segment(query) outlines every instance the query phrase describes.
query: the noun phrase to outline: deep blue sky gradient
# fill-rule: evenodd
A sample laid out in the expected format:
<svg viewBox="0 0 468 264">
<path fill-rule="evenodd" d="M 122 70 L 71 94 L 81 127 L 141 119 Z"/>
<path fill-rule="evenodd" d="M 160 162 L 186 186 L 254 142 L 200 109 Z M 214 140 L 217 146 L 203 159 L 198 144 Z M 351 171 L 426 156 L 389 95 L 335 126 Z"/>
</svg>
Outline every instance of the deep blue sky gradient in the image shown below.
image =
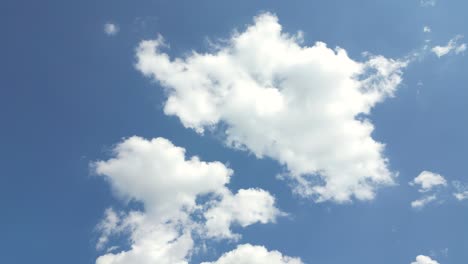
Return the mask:
<svg viewBox="0 0 468 264">
<path fill-rule="evenodd" d="M 316 204 L 293 195 L 285 183 L 273 177 L 284 169 L 271 159 L 258 160 L 252 155 L 224 147 L 220 140 L 210 135 L 202 136 L 183 128 L 179 121 L 162 113 L 164 95 L 161 89 L 134 69 L 134 51 L 139 41 L 162 34 L 170 45 L 170 55 L 180 56 L 193 50 L 208 51 L 208 39 L 227 38 L 234 28 L 242 29 L 260 12 L 268 11 L 277 14 L 286 32 L 305 31 L 305 45 L 324 40 L 330 47 L 339 46 L 347 50 L 352 58 L 359 60 L 363 51 L 399 59 L 422 47 L 429 36 L 433 44 L 444 45 L 457 34 L 468 35 L 467 1 L 439 0 L 435 7 L 421 7 L 418 0 L 306 1 L 195 1 L 143 0 L 138 1 L 92 0 L 71 1 L 47 0 L 41 1 L 3 0 L 0 6 L 0 152 L 0 263 L 17 264 L 27 263 L 68 264 L 92 263 L 99 254 L 95 249 L 97 234 L 93 231 L 107 207 L 119 205 L 106 182 L 90 174 L 88 163 L 108 157 L 112 146 L 123 138 L 135 135 L 151 138 L 162 136 L 187 149 L 188 155 L 199 155 L 203 160 L 228 162 L 235 172 L 230 186 L 234 189 L 249 187 L 265 188 L 276 196 L 280 208 L 292 216 L 278 220 L 278 224 L 256 225 L 237 231 L 243 234 L 242 243 L 261 244 L 312 264 L 381 264 L 410 263 L 418 254 L 431 255 L 442 264 L 460 264 L 468 261 L 468 202 L 456 202 L 448 196 L 445 202 L 416 211 L 409 204 L 420 195 L 407 183 L 425 169 L 443 174 L 447 179 L 468 182 L 466 169 L 468 142 L 468 90 L 468 58 L 463 55 L 438 58 L 432 53 L 413 63 L 405 70 L 403 82 L 395 97 L 377 106 L 370 115 L 376 128 L 374 138 L 387 144 L 386 152 L 393 170 L 400 172 L 397 186 L 381 189 L 375 201 L 340 205 L 329 203 Z M 233 248 L 236 244 L 221 242 L 205 256 L 194 256 L 193 263 L 216 259 L 222 252 Z M 119 25 L 120 33 L 111 37 L 104 34 L 103 24 L 110 21 Z M 432 34 L 421 32 L 424 25 L 432 27 Z M 448 254 L 441 253 L 448 247 Z"/>
</svg>

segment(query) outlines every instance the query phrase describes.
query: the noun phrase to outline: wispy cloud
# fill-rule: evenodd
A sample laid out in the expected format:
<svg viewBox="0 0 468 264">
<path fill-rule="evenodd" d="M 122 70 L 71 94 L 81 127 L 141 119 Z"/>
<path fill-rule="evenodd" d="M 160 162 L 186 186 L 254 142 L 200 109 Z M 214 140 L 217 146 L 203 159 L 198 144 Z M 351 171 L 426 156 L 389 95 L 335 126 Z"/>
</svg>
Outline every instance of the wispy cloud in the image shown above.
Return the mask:
<svg viewBox="0 0 468 264">
<path fill-rule="evenodd" d="M 437 198 L 437 196 L 435 195 L 430 195 L 414 201 L 412 202 L 411 203 L 411 207 L 416 208 L 414 209 L 419 209 L 424 207 L 428 204 L 436 200 Z"/>
<path fill-rule="evenodd" d="M 120 30 L 118 26 L 116 24 L 112 23 L 106 23 L 104 26 L 104 31 L 107 35 L 111 36 L 116 35 L 119 31 Z"/>
<path fill-rule="evenodd" d="M 448 42 L 447 45 L 443 46 L 435 46 L 432 48 L 432 52 L 436 54 L 439 58 L 453 52 L 457 54 L 464 52 L 467 48 L 467 47 L 466 43 L 459 43 L 460 41 L 463 37 L 462 35 L 457 35 Z"/>
<path fill-rule="evenodd" d="M 455 190 L 455 191 L 453 194 L 456 199 L 460 201 L 467 200 L 468 198 L 468 186 L 458 181 L 453 181 L 452 184 Z"/>
<path fill-rule="evenodd" d="M 424 7 L 434 7 L 436 4 L 436 0 L 420 0 L 420 5 Z"/>
</svg>

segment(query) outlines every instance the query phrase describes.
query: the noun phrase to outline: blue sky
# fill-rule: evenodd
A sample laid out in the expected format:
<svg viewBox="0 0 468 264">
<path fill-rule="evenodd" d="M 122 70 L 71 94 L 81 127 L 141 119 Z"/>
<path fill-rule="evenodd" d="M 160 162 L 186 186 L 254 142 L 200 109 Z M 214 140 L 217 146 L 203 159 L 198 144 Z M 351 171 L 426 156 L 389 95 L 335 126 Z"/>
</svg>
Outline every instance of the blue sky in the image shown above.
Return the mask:
<svg viewBox="0 0 468 264">
<path fill-rule="evenodd" d="M 41 1 L 31 2 L 6 0 L 0 9 L 1 46 L 0 104 L 2 173 L 0 179 L 0 263 L 95 263 L 99 264 L 168 263 L 290 263 L 326 264 L 355 263 L 459 264 L 468 260 L 468 179 L 465 170 L 468 128 L 467 51 L 466 2 L 445 0 L 351 1 L 149 1 Z"/>
</svg>

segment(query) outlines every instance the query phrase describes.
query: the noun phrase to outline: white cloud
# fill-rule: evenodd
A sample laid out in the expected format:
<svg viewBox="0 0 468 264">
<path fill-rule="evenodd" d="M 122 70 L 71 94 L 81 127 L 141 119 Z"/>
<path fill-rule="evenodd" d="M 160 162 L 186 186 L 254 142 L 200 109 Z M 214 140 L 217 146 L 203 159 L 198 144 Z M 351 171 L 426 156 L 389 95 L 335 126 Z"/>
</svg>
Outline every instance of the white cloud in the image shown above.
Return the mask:
<svg viewBox="0 0 468 264">
<path fill-rule="evenodd" d="M 217 260 L 218 261 L 212 262 L 204 262 L 201 264 L 302 264 L 302 261 L 298 258 L 294 258 L 282 255 L 279 251 L 268 251 L 265 247 L 261 246 L 255 246 L 248 244 L 238 246 L 235 250 L 226 253 Z"/>
<path fill-rule="evenodd" d="M 197 208 L 195 202 L 197 195 L 215 193 L 222 189 L 229 182 L 232 171 L 220 162 L 202 162 L 197 156 L 185 160 L 185 149 L 173 145 L 169 140 L 162 138 L 156 138 L 149 141 L 136 136 L 129 138 L 117 145 L 114 151 L 116 156 L 106 161 L 99 161 L 95 163 L 96 173 L 100 175 L 105 175 L 114 188 L 121 196 L 143 202 L 146 210 L 153 218 L 157 218 L 163 221 L 185 215 L 185 211 L 192 211 Z"/>
<path fill-rule="evenodd" d="M 468 199 L 468 186 L 465 185 L 458 181 L 453 181 L 452 184 L 455 190 L 455 191 L 453 194 L 455 198 L 459 201 L 462 201 Z"/>
<path fill-rule="evenodd" d="M 436 4 L 436 0 L 420 0 L 420 5 L 424 7 L 434 7 Z"/>
<path fill-rule="evenodd" d="M 137 69 L 147 76 L 159 81 L 166 89 L 168 97 L 164 107 L 165 114 L 178 116 L 185 127 L 194 129 L 199 132 L 216 127 L 224 130 L 228 146 L 250 151 L 258 157 L 268 156 L 285 165 L 298 194 L 315 197 L 318 201 L 331 200 L 342 202 L 349 201 L 354 197 L 361 200 L 373 200 L 377 186 L 393 185 L 395 174 L 388 169 L 388 160 L 383 156 L 384 145 L 371 137 L 374 127 L 367 117 L 374 106 L 392 96 L 401 80 L 402 69 L 408 62 L 389 59 L 379 56 L 369 56 L 365 62 L 353 61 L 342 48 L 330 49 L 321 41 L 312 46 L 302 46 L 301 34 L 291 35 L 282 32 L 282 28 L 275 15 L 263 14 L 255 18 L 255 23 L 242 32 L 234 34 L 227 42 L 219 45 L 214 53 L 193 53 L 184 58 L 171 59 L 160 50 L 165 46 L 162 38 L 141 42 L 137 50 Z"/>
<path fill-rule="evenodd" d="M 438 186 L 447 186 L 447 182 L 443 176 L 439 174 L 428 171 L 423 171 L 409 184 L 413 185 L 419 185 L 420 187 L 419 192 L 427 192 Z"/>
<path fill-rule="evenodd" d="M 187 258 L 190 254 L 194 244 L 193 240 L 189 232 L 185 230 L 180 231 L 176 223 L 161 223 L 153 222 L 147 214 L 136 212 L 132 212 L 121 221 L 120 230 L 127 230 L 130 234 L 131 250 L 123 251 L 116 253 L 108 253 L 99 257 L 96 261 L 96 264 L 127 264 L 131 263 L 148 264 L 158 263 L 159 264 L 188 264 Z"/>
<path fill-rule="evenodd" d="M 108 35 L 115 35 L 119 32 L 119 28 L 116 24 L 110 23 L 106 23 L 104 26 L 104 32 Z"/>
<path fill-rule="evenodd" d="M 244 227 L 257 222 L 264 223 L 274 222 L 278 215 L 282 214 L 274 205 L 276 200 L 266 191 L 258 189 L 248 189 L 244 190 L 240 190 L 236 195 L 227 195 L 218 203 L 204 213 L 206 220 L 207 236 L 234 238 L 237 236 L 232 233 L 229 227 L 234 223 L 236 223 Z"/>
<path fill-rule="evenodd" d="M 423 32 L 428 33 L 430 33 L 431 32 L 431 28 L 427 26 L 425 26 L 424 25 Z"/>
<path fill-rule="evenodd" d="M 434 188 L 442 186 L 447 186 L 447 181 L 442 175 L 428 171 L 422 171 L 418 176 L 414 178 L 414 180 L 410 182 L 410 185 L 415 186 L 419 186 L 419 192 L 424 193 L 431 192 Z M 435 194 L 431 195 L 427 195 L 410 203 L 413 208 L 421 209 L 428 204 L 437 200 L 437 196 Z"/>
<path fill-rule="evenodd" d="M 464 43 L 462 44 L 461 44 L 455 48 L 455 53 L 458 54 L 463 52 L 466 51 L 467 47 L 468 46 Z"/>
<path fill-rule="evenodd" d="M 412 262 L 411 264 L 438 264 L 440 263 L 436 261 L 427 256 L 421 255 L 420 255 L 416 257 L 416 261 Z"/>
<path fill-rule="evenodd" d="M 457 200 L 462 201 L 468 199 L 468 191 L 464 191 L 466 192 L 456 193 L 454 193 L 454 196 Z"/>
<path fill-rule="evenodd" d="M 93 164 L 96 173 L 106 177 L 118 195 L 128 201 L 132 200 L 142 203 L 145 211 L 135 211 L 117 213 L 110 209 L 106 211 L 106 216 L 98 227 L 101 233 L 97 246 L 100 250 L 109 243 L 110 237 L 117 234 L 129 234 L 131 245 L 129 250 L 118 253 L 107 253 L 97 259 L 96 264 L 122 264 L 135 263 L 144 264 L 157 263 L 162 264 L 187 263 L 194 246 L 193 232 L 203 239 L 210 237 L 228 238 L 237 236 L 230 231 L 231 224 L 250 225 L 256 223 L 274 222 L 281 213 L 275 206 L 274 199 L 268 192 L 258 189 L 239 190 L 238 194 L 233 194 L 225 186 L 230 180 L 233 171 L 220 162 L 203 162 L 197 156 L 186 160 L 185 149 L 175 146 L 168 139 L 160 138 L 149 140 L 138 137 L 131 137 L 118 144 L 114 150 L 114 157 L 106 161 L 98 161 Z M 213 227 L 211 222 L 223 213 L 228 216 L 223 226 L 217 228 L 218 233 L 212 233 Z M 197 202 L 197 198 L 204 196 L 209 198 L 205 203 Z M 206 219 L 199 217 L 207 214 Z M 248 204 L 244 199 L 250 199 Z"/>
<path fill-rule="evenodd" d="M 435 195 L 430 195 L 414 201 L 412 203 L 411 201 L 411 206 L 416 209 L 420 209 L 424 207 L 428 204 L 436 200 L 437 198 L 437 196 Z"/>
<path fill-rule="evenodd" d="M 435 46 L 432 48 L 432 52 L 436 54 L 439 58 L 448 54 L 453 51 L 456 55 L 465 51 L 467 47 L 465 43 L 459 43 L 460 39 L 464 37 L 460 35 L 457 35 L 448 42 L 447 45 L 443 46 Z"/>
<path fill-rule="evenodd" d="M 114 233 L 115 233 L 119 226 L 120 217 L 118 215 L 114 210 L 109 208 L 105 212 L 105 217 L 97 227 L 97 229 L 101 234 L 100 238 L 98 240 L 96 247 L 99 251 L 100 250 L 108 243 L 109 239 L 110 236 Z"/>
</svg>

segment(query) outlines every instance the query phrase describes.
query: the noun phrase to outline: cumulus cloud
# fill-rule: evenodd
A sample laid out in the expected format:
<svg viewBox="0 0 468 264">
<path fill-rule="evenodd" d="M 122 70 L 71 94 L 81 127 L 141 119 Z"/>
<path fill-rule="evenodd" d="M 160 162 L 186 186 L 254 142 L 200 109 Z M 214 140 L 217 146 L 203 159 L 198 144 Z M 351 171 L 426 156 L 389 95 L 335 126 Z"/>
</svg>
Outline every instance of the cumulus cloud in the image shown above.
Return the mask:
<svg viewBox="0 0 468 264">
<path fill-rule="evenodd" d="M 123 233 L 125 229 L 130 237 L 131 248 L 129 250 L 116 253 L 108 253 L 99 257 L 96 261 L 96 264 L 127 264 L 131 263 L 148 264 L 158 263 L 163 264 L 188 264 L 187 260 L 194 246 L 194 242 L 190 233 L 186 228 L 181 229 L 176 223 L 161 223 L 155 222 L 147 214 L 139 212 L 131 212 L 122 219 L 120 224 L 114 232 Z"/>
<path fill-rule="evenodd" d="M 448 42 L 447 45 L 443 46 L 435 46 L 432 48 L 432 52 L 436 54 L 439 58 L 448 54 L 452 52 L 456 54 L 459 54 L 463 52 L 467 49 L 466 43 L 459 43 L 460 41 L 463 37 L 462 35 L 457 35 Z"/>
<path fill-rule="evenodd" d="M 116 35 L 119 31 L 119 27 L 115 24 L 111 23 L 106 23 L 104 26 L 104 32 L 108 35 L 113 36 L 111 35 Z"/>
<path fill-rule="evenodd" d="M 186 57 L 172 59 L 161 50 L 166 46 L 162 37 L 141 42 L 137 50 L 137 69 L 147 76 L 159 81 L 167 92 L 164 113 L 178 117 L 184 126 L 202 133 L 207 129 L 218 129 L 225 133 L 225 142 L 231 147 L 250 151 L 260 158 L 266 156 L 276 160 L 287 168 L 287 176 L 298 194 L 314 198 L 318 201 L 331 200 L 339 202 L 349 201 L 354 197 L 361 200 L 374 199 L 376 187 L 394 184 L 395 173 L 389 170 L 387 158 L 383 155 L 384 145 L 371 137 L 374 127 L 368 116 L 375 105 L 393 95 L 402 79 L 402 69 L 407 65 L 406 61 L 388 59 L 382 56 L 369 56 L 362 62 L 351 59 L 343 48 L 330 49 L 323 41 L 311 46 L 302 46 L 302 34 L 291 35 L 283 32 L 276 16 L 267 13 L 255 17 L 255 23 L 242 32 L 236 33 L 216 47 L 216 51 L 209 53 L 193 52 Z"/>
<path fill-rule="evenodd" d="M 436 261 L 427 256 L 421 255 L 420 255 L 416 257 L 416 261 L 412 262 L 411 264 L 438 264 L 440 263 Z"/>
<path fill-rule="evenodd" d="M 415 208 L 416 209 L 420 209 L 424 207 L 428 204 L 436 200 L 437 198 L 437 196 L 435 195 L 429 195 L 431 196 L 426 196 L 422 198 L 411 202 L 411 207 Z"/>
<path fill-rule="evenodd" d="M 237 236 L 230 231 L 231 224 L 246 226 L 256 223 L 265 223 L 274 222 L 281 213 L 275 206 L 274 198 L 266 191 L 259 189 L 241 189 L 235 195 L 225 186 L 229 181 L 233 171 L 220 162 L 204 162 L 197 157 L 185 158 L 185 149 L 173 145 L 169 140 L 162 138 L 148 140 L 138 137 L 131 137 L 118 144 L 114 150 L 114 157 L 106 161 L 99 161 L 92 164 L 96 174 L 104 176 L 112 186 L 118 196 L 128 201 L 136 201 L 143 205 L 143 211 L 116 212 L 110 209 L 106 211 L 105 217 L 98 226 L 101 234 L 96 247 L 103 249 L 114 235 L 128 235 L 131 245 L 129 250 L 116 253 L 107 253 L 97 259 L 96 264 L 119 264 L 138 263 L 142 264 L 159 263 L 164 264 L 187 263 L 194 246 L 194 234 L 201 239 L 212 237 L 229 238 Z M 201 196 L 210 198 L 204 202 L 198 201 Z"/>
<path fill-rule="evenodd" d="M 423 171 L 411 182 L 409 183 L 412 185 L 416 185 L 420 186 L 419 192 L 427 192 L 438 186 L 447 186 L 447 182 L 445 178 L 442 175 L 428 171 Z"/>
<path fill-rule="evenodd" d="M 226 253 L 217 260 L 218 261 L 212 262 L 204 262 L 201 264 L 302 264 L 302 261 L 298 258 L 294 258 L 282 255 L 279 251 L 268 251 L 265 247 L 261 246 L 255 246 L 248 244 L 238 246 L 235 250 Z"/>
</svg>

